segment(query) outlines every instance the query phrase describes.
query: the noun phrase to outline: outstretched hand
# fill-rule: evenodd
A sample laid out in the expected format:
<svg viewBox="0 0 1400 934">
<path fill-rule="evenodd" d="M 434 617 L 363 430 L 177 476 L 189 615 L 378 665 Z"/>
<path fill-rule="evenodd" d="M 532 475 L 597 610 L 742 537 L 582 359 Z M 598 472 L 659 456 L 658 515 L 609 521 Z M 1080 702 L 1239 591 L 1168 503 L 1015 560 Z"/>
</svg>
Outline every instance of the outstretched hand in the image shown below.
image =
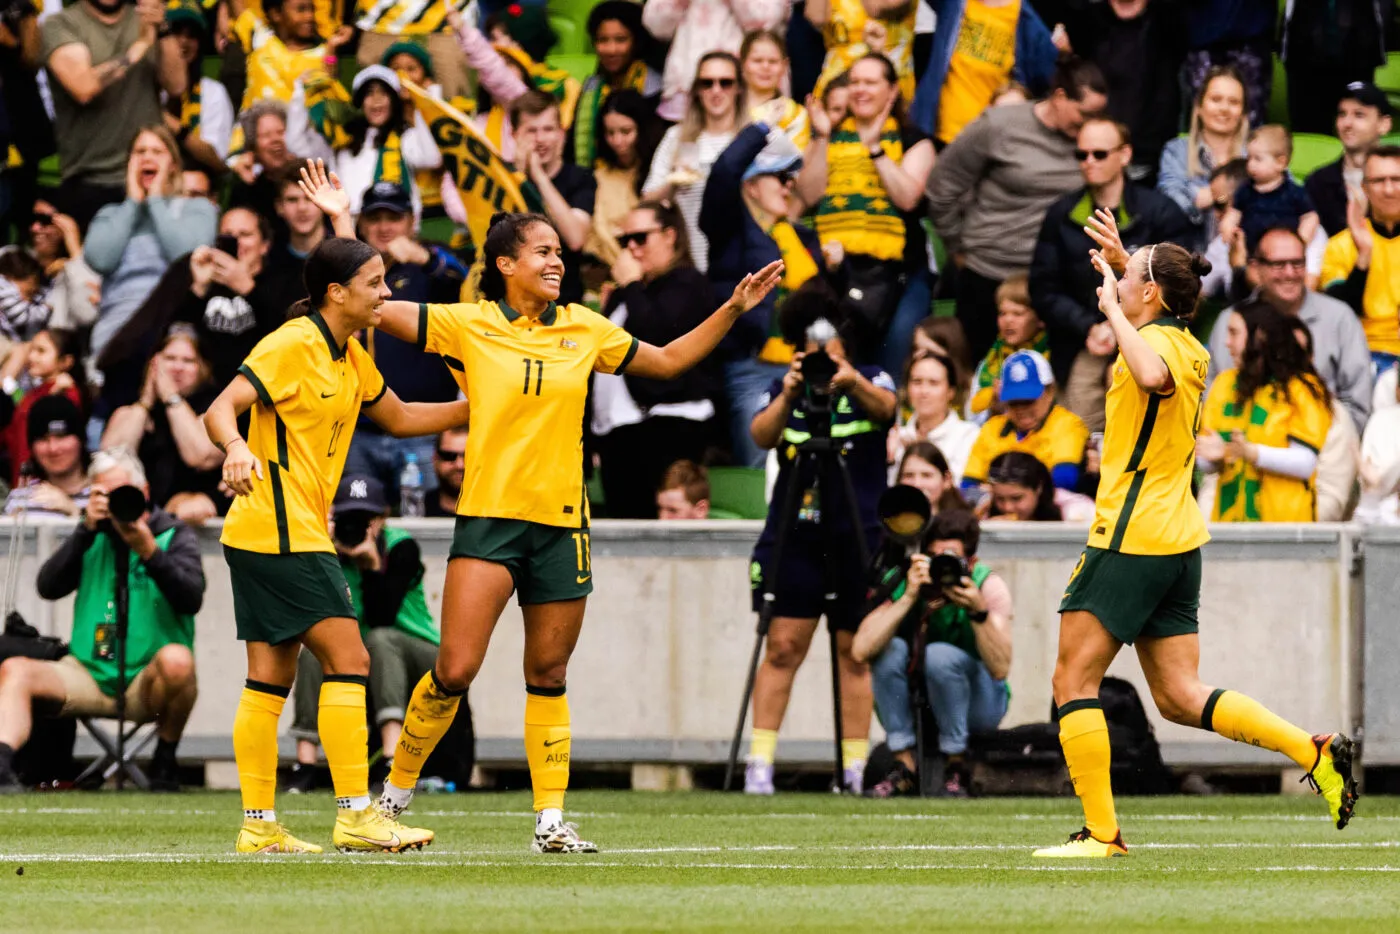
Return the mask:
<svg viewBox="0 0 1400 934">
<path fill-rule="evenodd" d="M 310 160 L 301 170 L 298 184 L 304 195 L 334 222 L 338 217 L 349 213 L 350 198 L 335 172 L 327 172 L 323 159 Z"/>
<path fill-rule="evenodd" d="M 1099 245 L 1098 253 L 1104 257 L 1115 273 L 1122 274 L 1126 269 L 1129 256 L 1122 243 L 1113 212 L 1099 207 L 1089 218 L 1083 230 Z"/>
<path fill-rule="evenodd" d="M 749 274 L 736 286 L 730 299 L 726 304 L 738 315 L 745 313 L 759 304 L 782 280 L 785 270 L 784 264 L 780 259 L 769 264 L 757 272 Z"/>
<path fill-rule="evenodd" d="M 1094 268 L 1104 276 L 1103 284 L 1097 289 L 1100 310 L 1111 319 L 1114 314 L 1122 315 L 1122 310 L 1119 301 L 1116 276 L 1109 262 L 1099 250 L 1091 250 L 1090 255 Z"/>
</svg>

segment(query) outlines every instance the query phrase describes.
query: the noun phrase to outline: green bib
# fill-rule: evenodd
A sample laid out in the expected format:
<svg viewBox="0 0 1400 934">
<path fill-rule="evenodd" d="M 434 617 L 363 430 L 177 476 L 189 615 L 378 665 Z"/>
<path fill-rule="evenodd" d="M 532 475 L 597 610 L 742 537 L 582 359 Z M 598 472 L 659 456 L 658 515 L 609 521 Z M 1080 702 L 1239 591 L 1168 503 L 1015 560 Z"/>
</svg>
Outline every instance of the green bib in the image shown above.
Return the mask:
<svg viewBox="0 0 1400 934">
<path fill-rule="evenodd" d="M 439 628 L 428 609 L 421 576 L 405 596 L 395 619 L 395 627 L 409 635 L 431 643 L 436 646 L 440 644 Z M 342 562 L 342 568 L 357 616 L 361 622 L 362 635 L 366 628 L 363 621 L 363 586 L 361 569 L 355 564 Z M 412 536 L 404 530 L 385 526 L 384 531 L 387 555 L 399 543 Z"/>
<path fill-rule="evenodd" d="M 973 624 L 965 608 L 949 602 L 927 616 L 927 643 L 944 642 L 958 647 L 980 661 Z M 979 591 L 985 581 L 992 573 L 990 566 L 980 561 L 971 570 L 970 576 Z M 904 594 L 906 584 L 902 580 L 890 597 L 890 601 L 898 601 Z M 923 611 L 921 605 L 910 611 L 910 616 L 915 618 Z"/>
</svg>

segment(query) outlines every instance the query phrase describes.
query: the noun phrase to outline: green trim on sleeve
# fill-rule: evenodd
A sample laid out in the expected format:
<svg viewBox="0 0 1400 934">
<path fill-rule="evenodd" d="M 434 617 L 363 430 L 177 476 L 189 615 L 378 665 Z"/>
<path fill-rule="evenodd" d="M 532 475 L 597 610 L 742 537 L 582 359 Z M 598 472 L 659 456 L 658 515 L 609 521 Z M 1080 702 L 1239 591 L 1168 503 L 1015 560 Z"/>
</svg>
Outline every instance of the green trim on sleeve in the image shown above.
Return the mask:
<svg viewBox="0 0 1400 934">
<path fill-rule="evenodd" d="M 388 390 L 387 382 L 382 382 L 380 391 L 371 399 L 363 403 L 362 404 L 362 408 L 367 408 L 372 407 L 382 399 Z"/>
<path fill-rule="evenodd" d="M 245 377 L 252 384 L 256 391 L 260 402 L 267 407 L 272 407 L 274 403 L 264 384 L 248 365 L 245 363 L 239 366 L 237 372 Z"/>
<path fill-rule="evenodd" d="M 621 363 L 613 370 L 614 374 L 621 375 L 634 358 L 639 347 L 639 341 L 634 335 L 631 339 L 631 344 Z"/>
<path fill-rule="evenodd" d="M 420 303 L 419 305 L 417 337 L 416 342 L 417 349 L 421 352 L 426 352 L 426 343 L 428 331 L 428 303 Z"/>
<path fill-rule="evenodd" d="M 1320 453 L 1320 449 L 1312 444 L 1295 435 L 1287 435 L 1286 440 L 1292 443 L 1296 443 L 1302 446 L 1316 455 Z"/>
</svg>

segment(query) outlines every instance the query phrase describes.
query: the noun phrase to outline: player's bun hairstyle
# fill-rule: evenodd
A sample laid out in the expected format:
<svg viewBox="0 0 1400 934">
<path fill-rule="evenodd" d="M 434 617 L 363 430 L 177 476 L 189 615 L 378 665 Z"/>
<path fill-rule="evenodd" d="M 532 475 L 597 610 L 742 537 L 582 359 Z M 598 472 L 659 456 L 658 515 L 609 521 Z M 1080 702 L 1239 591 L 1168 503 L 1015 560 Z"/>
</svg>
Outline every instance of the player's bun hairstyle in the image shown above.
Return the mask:
<svg viewBox="0 0 1400 934">
<path fill-rule="evenodd" d="M 496 261 L 502 257 L 515 258 L 526 241 L 527 231 L 536 224 L 544 224 L 553 228 L 549 219 L 542 214 L 498 212 L 491 217 L 483 250 L 484 262 L 481 279 L 481 294 L 488 300 L 499 303 L 505 296 L 505 283 Z"/>
<path fill-rule="evenodd" d="M 307 259 L 302 280 L 309 296 L 293 304 L 288 311 L 287 320 L 308 315 L 324 306 L 329 287 L 333 284 L 347 285 L 363 266 L 378 255 L 377 251 L 363 241 L 334 237 L 322 241 Z"/>
<path fill-rule="evenodd" d="M 1211 272 L 1212 264 L 1202 254 L 1189 252 L 1179 245 L 1165 242 L 1145 248 L 1143 278 L 1158 285 L 1164 310 L 1170 316 L 1189 321 L 1195 315 L 1201 296 L 1202 278 Z"/>
</svg>

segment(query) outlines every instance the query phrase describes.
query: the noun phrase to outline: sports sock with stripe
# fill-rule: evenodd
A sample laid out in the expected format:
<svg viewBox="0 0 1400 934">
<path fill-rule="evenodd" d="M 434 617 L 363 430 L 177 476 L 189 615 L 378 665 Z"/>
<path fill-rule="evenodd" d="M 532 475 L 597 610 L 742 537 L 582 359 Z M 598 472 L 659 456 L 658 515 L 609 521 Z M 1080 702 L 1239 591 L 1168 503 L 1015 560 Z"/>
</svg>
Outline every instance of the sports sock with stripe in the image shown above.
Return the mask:
<svg viewBox="0 0 1400 934">
<path fill-rule="evenodd" d="M 571 731 L 569 707 L 564 687 L 546 688 L 527 684 L 524 726 L 524 741 L 534 795 L 533 807 L 536 812 L 546 809 L 562 809 L 568 783 L 571 746 Z"/>
<path fill-rule="evenodd" d="M 777 730 L 767 730 L 755 728 L 751 733 L 749 757 L 753 760 L 769 765 L 773 764 L 775 757 L 778 734 Z"/>
<path fill-rule="evenodd" d="M 403 724 L 387 784 L 403 790 L 412 791 L 428 757 L 454 721 L 464 691 L 452 692 L 445 688 L 437 678 L 435 670 L 430 670 L 420 680 L 414 689 L 404 717 Z"/>
<path fill-rule="evenodd" d="M 1278 716 L 1248 696 L 1235 691 L 1217 689 L 1210 696 L 1203 710 L 1201 724 L 1203 729 L 1213 731 L 1228 739 L 1269 749 L 1283 754 L 1305 769 L 1311 769 L 1316 761 L 1317 751 L 1310 734 Z"/>
<path fill-rule="evenodd" d="M 324 678 L 319 694 L 318 731 L 332 778 L 338 809 L 362 810 L 369 805 L 367 747 L 368 731 L 366 715 L 366 677 L 354 675 L 329 675 Z"/>
<path fill-rule="evenodd" d="M 245 816 L 272 821 L 274 812 L 278 756 L 277 735 L 278 721 L 289 693 L 289 688 L 248 679 L 242 692 L 233 723 L 233 745 Z"/>
<path fill-rule="evenodd" d="M 1119 832 L 1110 780 L 1111 749 L 1107 726 L 1100 702 L 1096 699 L 1084 699 L 1067 702 L 1059 707 L 1060 719 L 1059 737 L 1070 776 L 1085 813 L 1085 825 L 1096 840 L 1112 842 Z"/>
</svg>

